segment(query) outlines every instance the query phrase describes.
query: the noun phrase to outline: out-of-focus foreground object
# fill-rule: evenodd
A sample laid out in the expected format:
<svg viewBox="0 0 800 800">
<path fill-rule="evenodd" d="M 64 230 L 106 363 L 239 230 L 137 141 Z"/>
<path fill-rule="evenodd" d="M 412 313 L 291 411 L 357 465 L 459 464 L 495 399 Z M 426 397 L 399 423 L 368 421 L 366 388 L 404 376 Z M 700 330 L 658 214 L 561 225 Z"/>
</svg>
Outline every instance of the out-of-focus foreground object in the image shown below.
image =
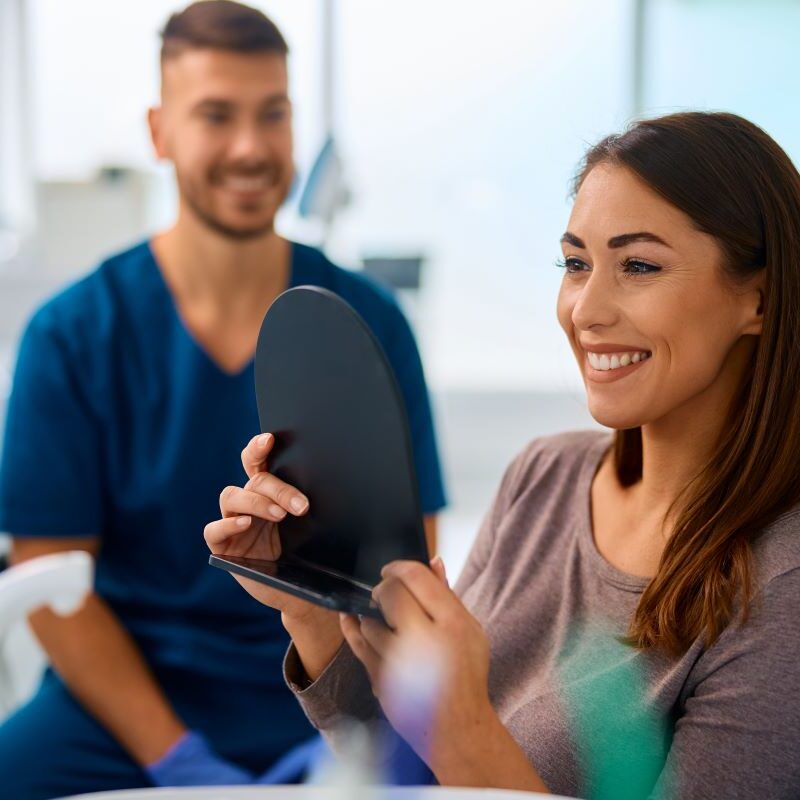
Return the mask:
<svg viewBox="0 0 800 800">
<path fill-rule="evenodd" d="M 301 786 L 188 788 L 166 789 L 145 789 L 125 791 L 94 793 L 90 795 L 73 796 L 72 800 L 343 800 L 338 786 Z M 450 787 L 392 787 L 370 786 L 357 794 L 345 795 L 348 800 L 530 800 L 546 797 L 550 800 L 570 800 L 559 796 L 506 790 L 460 788 Z"/>
<path fill-rule="evenodd" d="M 14 624 L 23 619 L 30 613 L 43 606 L 49 606 L 56 613 L 62 616 L 69 616 L 79 610 L 87 594 L 92 590 L 94 559 L 87 553 L 80 550 L 37 557 L 0 573 L 0 718 L 9 710 L 15 700 L 9 668 L 2 647 L 6 635 Z"/>
</svg>

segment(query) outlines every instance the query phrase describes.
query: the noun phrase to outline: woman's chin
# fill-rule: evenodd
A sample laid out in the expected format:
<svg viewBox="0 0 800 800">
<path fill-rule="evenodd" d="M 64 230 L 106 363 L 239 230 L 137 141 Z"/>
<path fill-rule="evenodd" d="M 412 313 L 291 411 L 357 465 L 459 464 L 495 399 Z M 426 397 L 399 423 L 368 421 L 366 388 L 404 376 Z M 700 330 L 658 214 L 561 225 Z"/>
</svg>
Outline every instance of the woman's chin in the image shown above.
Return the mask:
<svg viewBox="0 0 800 800">
<path fill-rule="evenodd" d="M 588 408 L 589 412 L 594 420 L 601 425 L 610 429 L 620 430 L 640 427 L 644 421 L 640 415 L 632 414 L 630 410 L 617 407 L 610 407 L 606 404 L 593 403 L 589 397 Z"/>
</svg>

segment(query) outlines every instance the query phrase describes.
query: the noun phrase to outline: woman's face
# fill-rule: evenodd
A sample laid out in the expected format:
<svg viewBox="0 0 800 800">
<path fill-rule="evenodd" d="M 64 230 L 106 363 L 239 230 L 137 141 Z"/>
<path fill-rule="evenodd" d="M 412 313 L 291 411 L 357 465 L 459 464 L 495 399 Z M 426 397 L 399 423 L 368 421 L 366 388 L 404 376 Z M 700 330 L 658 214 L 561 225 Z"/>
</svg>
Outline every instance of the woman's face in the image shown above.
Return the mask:
<svg viewBox="0 0 800 800">
<path fill-rule="evenodd" d="M 579 190 L 562 243 L 565 270 L 558 300 L 558 317 L 574 351 L 585 382 L 590 413 L 599 423 L 618 430 L 658 422 L 677 409 L 705 411 L 728 401 L 740 378 L 753 342 L 741 337 L 760 333 L 760 295 L 757 286 L 735 287 L 721 269 L 722 251 L 714 238 L 697 230 L 688 216 L 658 195 L 627 168 L 601 163 L 590 171 Z"/>
</svg>

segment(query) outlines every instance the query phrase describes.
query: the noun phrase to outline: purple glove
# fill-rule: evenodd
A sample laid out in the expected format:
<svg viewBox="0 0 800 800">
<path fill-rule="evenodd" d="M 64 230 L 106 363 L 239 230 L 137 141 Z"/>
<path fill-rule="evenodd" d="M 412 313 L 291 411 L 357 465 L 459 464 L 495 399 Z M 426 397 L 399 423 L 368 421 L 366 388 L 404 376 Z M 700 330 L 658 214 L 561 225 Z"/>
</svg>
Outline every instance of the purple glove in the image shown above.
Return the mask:
<svg viewBox="0 0 800 800">
<path fill-rule="evenodd" d="M 156 786 L 212 786 L 252 784 L 254 779 L 250 773 L 222 759 L 213 752 L 204 738 L 198 733 L 189 730 L 162 758 L 145 768 L 147 774 Z"/>
</svg>

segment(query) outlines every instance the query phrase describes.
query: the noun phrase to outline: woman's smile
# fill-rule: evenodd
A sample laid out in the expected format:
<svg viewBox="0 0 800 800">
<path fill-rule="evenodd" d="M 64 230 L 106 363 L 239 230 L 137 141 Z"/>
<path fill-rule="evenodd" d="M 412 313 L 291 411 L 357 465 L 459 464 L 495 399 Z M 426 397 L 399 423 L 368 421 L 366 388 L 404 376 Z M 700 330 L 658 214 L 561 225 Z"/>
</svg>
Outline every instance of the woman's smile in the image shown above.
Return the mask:
<svg viewBox="0 0 800 800">
<path fill-rule="evenodd" d="M 637 370 L 648 359 L 652 356 L 652 352 L 648 350 L 625 345 L 583 345 L 579 343 L 579 347 L 585 352 L 584 371 L 587 379 L 599 383 L 608 383 L 623 378 Z"/>
</svg>

